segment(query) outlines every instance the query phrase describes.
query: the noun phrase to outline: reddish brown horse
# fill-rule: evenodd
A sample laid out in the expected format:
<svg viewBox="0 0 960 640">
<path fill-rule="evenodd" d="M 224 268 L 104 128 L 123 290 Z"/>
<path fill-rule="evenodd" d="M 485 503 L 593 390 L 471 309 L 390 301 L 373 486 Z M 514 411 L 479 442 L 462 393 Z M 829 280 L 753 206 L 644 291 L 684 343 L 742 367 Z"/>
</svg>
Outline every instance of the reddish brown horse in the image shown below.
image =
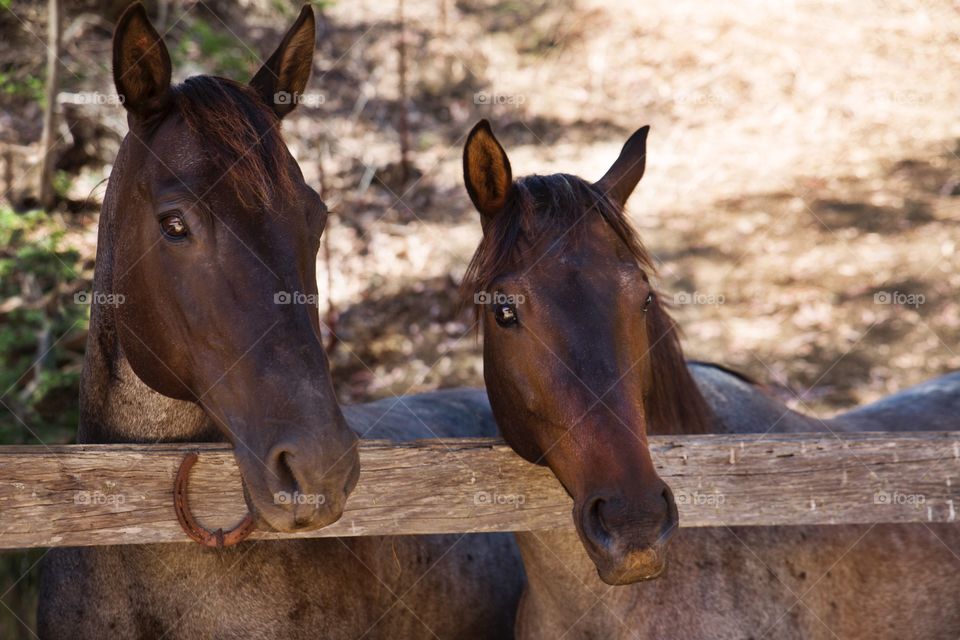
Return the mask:
<svg viewBox="0 0 960 640">
<path fill-rule="evenodd" d="M 470 133 L 463 162 L 468 193 L 482 215 L 484 239 L 470 266 L 465 282 L 467 292 L 488 291 L 493 302 L 481 309 L 484 338 L 484 375 L 495 417 L 507 442 L 528 461 L 548 464 L 574 499 L 574 521 L 585 547 L 606 581 L 614 585 L 655 577 L 664 568 L 666 543 L 677 527 L 677 509 L 669 489 L 656 474 L 646 442 L 647 425 L 653 423 L 674 430 L 706 431 L 709 413 L 685 365 L 674 326 L 648 280 L 649 258 L 621 212 L 624 202 L 644 172 L 646 127 L 633 134 L 620 158 L 600 181 L 593 185 L 571 175 L 532 176 L 513 182 L 508 158 L 484 120 Z"/>
<path fill-rule="evenodd" d="M 649 281 L 653 263 L 629 223 L 623 206 L 645 171 L 647 127 L 633 134 L 608 172 L 596 184 L 564 174 L 513 179 L 509 159 L 485 121 L 470 133 L 463 158 L 467 191 L 481 215 L 483 238 L 463 283 L 467 301 L 486 293 L 478 307 L 484 338 L 484 375 L 495 417 L 508 443 L 529 461 L 548 464 L 573 498 L 577 537 L 565 531 L 517 534 L 529 581 L 517 623 L 520 637 L 624 638 L 869 637 L 956 638 L 960 632 L 960 610 L 950 604 L 960 589 L 960 530 L 956 526 L 794 527 L 684 530 L 670 546 L 675 565 L 663 579 L 610 588 L 658 576 L 665 566 L 664 540 L 677 524 L 671 501 L 650 460 L 646 433 L 759 432 L 775 431 L 957 429 L 960 412 L 960 372 L 949 375 L 824 422 L 792 411 L 750 382 L 716 365 L 685 364 L 674 324 Z"/>
<path fill-rule="evenodd" d="M 250 504 L 262 528 L 288 532 L 320 527 L 337 519 L 358 476 L 357 434 L 394 439 L 492 434 L 495 429 L 482 392 L 446 392 L 340 409 L 334 397 L 315 306 L 290 299 L 316 296 L 316 256 L 327 208 L 306 182 L 280 135 L 280 119 L 293 109 L 311 71 L 315 32 L 313 14 L 307 6 L 250 85 L 202 75 L 173 86 L 168 51 L 140 5 L 133 5 L 118 22 L 114 40 L 114 76 L 131 124 L 112 172 L 100 220 L 94 299 L 122 300 L 118 306 L 94 304 L 81 387 L 80 443 L 231 441 Z M 51 550 L 44 560 L 38 628 L 43 638 L 423 638 L 498 638 L 510 633 L 523 574 L 510 536 L 410 536 L 406 537 L 245 542 L 219 551 L 191 543 Z"/>
</svg>

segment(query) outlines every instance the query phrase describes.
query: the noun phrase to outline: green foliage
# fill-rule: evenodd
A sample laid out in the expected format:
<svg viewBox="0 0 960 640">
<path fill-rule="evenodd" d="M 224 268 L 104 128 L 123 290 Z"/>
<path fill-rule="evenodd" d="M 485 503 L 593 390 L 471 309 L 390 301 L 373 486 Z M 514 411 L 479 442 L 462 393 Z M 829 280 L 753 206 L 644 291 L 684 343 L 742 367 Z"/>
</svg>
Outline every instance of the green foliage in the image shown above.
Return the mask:
<svg viewBox="0 0 960 640">
<path fill-rule="evenodd" d="M 254 53 L 241 41 L 218 23 L 215 28 L 203 19 L 195 19 L 188 27 L 186 32 L 180 36 L 179 43 L 173 51 L 174 67 L 179 66 L 188 61 L 198 62 L 203 68 L 204 72 L 236 79 L 244 80 L 258 68 L 258 60 Z"/>
<path fill-rule="evenodd" d="M 25 97 L 35 100 L 40 101 L 44 100 L 44 82 L 42 77 L 33 75 L 29 75 L 25 79 L 21 79 L 10 73 L 0 72 L 0 92 L 10 96 Z M 0 4 L 4 1 L 0 0 Z"/>
<path fill-rule="evenodd" d="M 73 179 L 69 173 L 59 169 L 55 174 L 53 180 L 53 187 L 58 196 L 59 196 L 63 199 L 67 199 L 68 194 L 73 183 Z"/>
<path fill-rule="evenodd" d="M 277 14 L 285 19 L 289 18 L 294 15 L 297 15 L 291 4 L 283 0 L 271 0 L 271 6 Z"/>
<path fill-rule="evenodd" d="M 79 378 L 82 361 L 82 335 L 88 321 L 88 306 L 75 303 L 73 287 L 87 287 L 82 279 L 79 253 L 67 246 L 63 223 L 41 211 L 20 214 L 0 205 L 0 403 L 0 444 L 64 443 L 72 441 L 77 427 Z M 0 618 L 0 638 L 23 638 L 36 637 L 28 629 L 35 629 L 39 574 L 36 565 L 45 550 L 34 549 L 0 554 L 0 590 L 3 594 Z M 43 366 L 35 366 L 39 359 Z"/>
<path fill-rule="evenodd" d="M 75 431 L 78 409 L 78 390 L 81 353 L 69 350 L 70 339 L 81 335 L 88 318 L 88 306 L 76 303 L 72 286 L 81 286 L 79 256 L 78 252 L 65 246 L 63 225 L 41 211 L 19 214 L 7 208 L 0 208 L 0 352 L 0 445 L 41 441 L 46 443 L 67 441 Z"/>
</svg>

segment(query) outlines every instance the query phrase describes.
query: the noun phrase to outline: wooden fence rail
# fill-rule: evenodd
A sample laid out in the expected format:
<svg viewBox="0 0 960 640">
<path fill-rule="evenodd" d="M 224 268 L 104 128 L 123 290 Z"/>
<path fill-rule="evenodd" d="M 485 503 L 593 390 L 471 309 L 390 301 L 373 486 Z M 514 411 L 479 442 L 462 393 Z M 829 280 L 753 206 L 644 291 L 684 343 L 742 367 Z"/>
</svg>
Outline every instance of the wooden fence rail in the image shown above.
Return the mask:
<svg viewBox="0 0 960 640">
<path fill-rule="evenodd" d="M 764 437 L 727 435 L 651 437 L 651 449 L 660 473 L 676 494 L 683 526 L 801 525 L 888 522 L 954 522 L 960 505 L 960 432 L 928 432 L 903 434 L 881 433 L 768 435 Z M 246 512 L 239 473 L 230 449 L 223 445 L 156 445 L 0 446 L 0 548 L 13 548 L 169 542 L 190 542 L 177 523 L 173 507 L 173 478 L 183 457 L 192 450 L 201 456 L 190 477 L 192 511 L 206 527 L 232 527 Z M 341 520 L 325 529 L 301 534 L 254 533 L 253 538 L 274 538 L 532 530 L 572 526 L 571 502 L 549 470 L 524 462 L 500 441 L 483 439 L 447 439 L 400 443 L 365 441 L 361 446 L 362 476 Z"/>
</svg>

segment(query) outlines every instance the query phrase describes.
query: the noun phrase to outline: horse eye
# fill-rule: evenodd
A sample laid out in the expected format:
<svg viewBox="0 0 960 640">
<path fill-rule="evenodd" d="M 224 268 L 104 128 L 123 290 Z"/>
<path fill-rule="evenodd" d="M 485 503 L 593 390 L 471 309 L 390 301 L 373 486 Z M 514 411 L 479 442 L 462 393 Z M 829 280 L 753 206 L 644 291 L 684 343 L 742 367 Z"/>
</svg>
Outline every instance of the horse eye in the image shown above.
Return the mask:
<svg viewBox="0 0 960 640">
<path fill-rule="evenodd" d="M 647 296 L 641 311 L 646 312 L 650 306 L 653 302 L 654 298 L 654 295 L 651 291 Z"/>
<path fill-rule="evenodd" d="M 165 236 L 171 239 L 181 239 L 187 236 L 189 232 L 188 228 L 182 217 L 177 214 L 165 215 L 160 220 L 161 230 Z"/>
<path fill-rule="evenodd" d="M 518 323 L 518 317 L 515 305 L 505 303 L 495 305 L 494 310 L 494 315 L 496 320 L 499 325 L 505 327 L 512 326 Z"/>
</svg>

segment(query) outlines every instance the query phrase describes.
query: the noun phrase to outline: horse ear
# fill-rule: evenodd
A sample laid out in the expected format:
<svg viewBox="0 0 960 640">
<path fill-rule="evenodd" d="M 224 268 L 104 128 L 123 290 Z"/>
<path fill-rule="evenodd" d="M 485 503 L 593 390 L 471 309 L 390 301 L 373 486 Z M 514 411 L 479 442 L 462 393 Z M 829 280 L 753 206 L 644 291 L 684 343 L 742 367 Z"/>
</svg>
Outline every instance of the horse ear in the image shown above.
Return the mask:
<svg viewBox="0 0 960 640">
<path fill-rule="evenodd" d="M 168 51 L 162 39 L 152 25 L 142 4 L 138 2 L 129 7 L 121 16 L 116 26 L 113 39 L 113 71 L 115 87 L 126 109 L 137 116 L 146 117 L 162 110 L 168 98 L 171 79 L 171 63 Z"/>
<path fill-rule="evenodd" d="M 484 219 L 488 219 L 498 213 L 505 205 L 512 183 L 512 175 L 510 163 L 504 150 L 495 137 L 488 121 L 484 119 L 477 123 L 470 133 L 465 144 L 463 159 L 463 169 L 466 188 L 473 203 Z"/>
<path fill-rule="evenodd" d="M 633 133 L 624 145 L 618 158 L 603 177 L 594 184 L 602 191 L 623 207 L 644 174 L 646 161 L 646 141 L 650 126 L 644 126 Z"/>
<path fill-rule="evenodd" d="M 270 106 L 279 118 L 283 118 L 295 108 L 307 84 L 313 64 L 313 57 L 315 45 L 315 21 L 312 5 L 304 5 L 297 19 L 286 34 L 278 47 L 249 83 L 258 93 L 263 101 Z"/>
</svg>

